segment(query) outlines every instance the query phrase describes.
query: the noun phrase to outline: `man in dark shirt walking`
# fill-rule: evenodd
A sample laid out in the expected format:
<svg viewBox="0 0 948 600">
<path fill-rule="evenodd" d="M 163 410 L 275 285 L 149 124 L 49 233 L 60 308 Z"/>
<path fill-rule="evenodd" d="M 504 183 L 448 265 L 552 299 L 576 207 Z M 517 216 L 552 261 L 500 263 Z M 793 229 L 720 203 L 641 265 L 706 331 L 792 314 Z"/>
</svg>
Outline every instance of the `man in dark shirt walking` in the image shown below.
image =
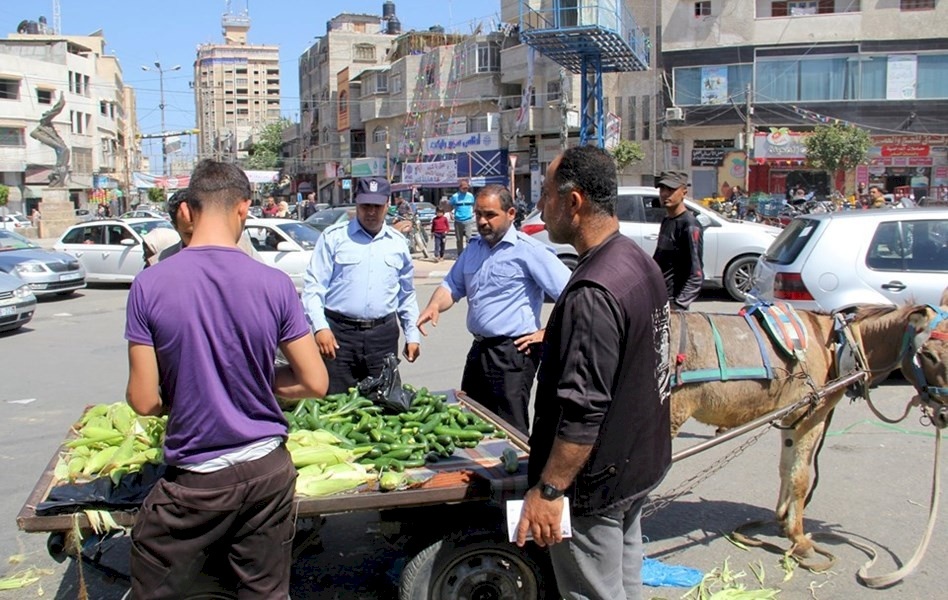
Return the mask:
<svg viewBox="0 0 948 600">
<path fill-rule="evenodd" d="M 672 310 L 687 310 L 693 301 L 698 298 L 703 280 L 703 229 L 695 217 L 687 208 L 684 202 L 688 186 L 688 175 L 680 171 L 668 171 L 661 174 L 657 185 L 661 202 L 668 213 L 661 223 L 657 245 L 653 258 L 658 264 L 663 274 Z"/>
<path fill-rule="evenodd" d="M 669 306 L 662 275 L 653 260 L 636 244 L 620 234 L 616 215 L 617 179 L 615 163 L 608 153 L 591 145 L 568 149 L 549 166 L 539 206 L 552 242 L 572 244 L 580 254 L 579 263 L 555 305 L 547 325 L 535 404 L 535 417 L 530 441 L 529 484 L 517 530 L 517 543 L 522 546 L 530 533 L 538 545 L 549 547 L 560 595 L 565 598 L 595 600 L 642 599 L 642 548 L 640 514 L 646 495 L 661 481 L 670 465 Z M 572 538 L 563 539 L 560 528 L 564 495 L 569 496 L 572 512 Z"/>
</svg>

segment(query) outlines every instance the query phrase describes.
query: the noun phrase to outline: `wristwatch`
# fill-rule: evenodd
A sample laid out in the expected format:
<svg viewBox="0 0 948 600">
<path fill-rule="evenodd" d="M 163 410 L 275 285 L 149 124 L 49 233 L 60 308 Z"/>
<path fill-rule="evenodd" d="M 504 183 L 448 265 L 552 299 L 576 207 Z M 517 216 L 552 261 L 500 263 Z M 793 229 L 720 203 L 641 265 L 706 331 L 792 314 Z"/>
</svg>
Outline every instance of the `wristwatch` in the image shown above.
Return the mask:
<svg viewBox="0 0 948 600">
<path fill-rule="evenodd" d="M 543 499 L 552 501 L 564 496 L 564 490 L 562 490 L 549 483 L 541 482 L 539 486 L 540 494 Z"/>
</svg>

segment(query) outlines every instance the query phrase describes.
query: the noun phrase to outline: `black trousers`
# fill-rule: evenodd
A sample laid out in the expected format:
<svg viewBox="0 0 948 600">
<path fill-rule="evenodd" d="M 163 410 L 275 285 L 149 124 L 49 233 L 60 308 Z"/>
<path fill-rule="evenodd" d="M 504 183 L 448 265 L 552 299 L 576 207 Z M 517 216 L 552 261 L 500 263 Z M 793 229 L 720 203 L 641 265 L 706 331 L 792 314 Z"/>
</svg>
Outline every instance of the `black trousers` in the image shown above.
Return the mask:
<svg viewBox="0 0 948 600">
<path fill-rule="evenodd" d="M 328 394 L 345 393 L 359 381 L 370 376 L 378 376 L 382 368 L 384 355 L 392 353 L 398 356 L 399 326 L 394 314 L 381 320 L 380 324 L 370 327 L 339 316 L 327 314 L 327 320 L 339 346 L 336 350 L 336 359 L 325 359 L 329 379 Z"/>
<path fill-rule="evenodd" d="M 131 560 L 132 597 L 136 600 L 178 600 L 198 595 L 200 591 L 219 590 L 233 591 L 239 600 L 261 599 L 282 600 L 288 597 L 295 525 L 293 499 L 297 474 L 285 445 L 264 457 L 206 474 L 194 473 L 170 467 L 150 492 L 138 513 L 132 533 Z"/>
<path fill-rule="evenodd" d="M 540 359 L 541 344 L 531 346 L 529 355 L 519 351 L 514 344 L 514 338 L 498 337 L 475 340 L 468 354 L 460 387 L 471 397 L 523 433 L 529 435 L 530 422 L 528 412 L 531 391 Z"/>
</svg>

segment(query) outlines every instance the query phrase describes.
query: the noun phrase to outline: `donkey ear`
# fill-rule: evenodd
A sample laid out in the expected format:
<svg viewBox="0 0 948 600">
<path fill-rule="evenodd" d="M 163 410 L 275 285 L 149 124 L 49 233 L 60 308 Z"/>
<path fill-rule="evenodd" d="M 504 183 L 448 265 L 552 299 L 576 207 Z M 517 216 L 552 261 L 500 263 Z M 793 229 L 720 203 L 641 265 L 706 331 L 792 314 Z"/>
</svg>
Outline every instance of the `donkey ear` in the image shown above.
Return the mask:
<svg viewBox="0 0 948 600">
<path fill-rule="evenodd" d="M 948 306 L 948 287 L 946 287 L 942 294 L 942 295 L 940 299 L 939 306 L 944 307 Z"/>
<path fill-rule="evenodd" d="M 912 341 L 912 348 L 913 352 L 917 351 L 924 344 L 929 340 L 931 332 L 928 327 L 931 320 L 929 313 L 929 308 L 926 306 L 917 309 L 910 314 L 908 320 L 908 325 L 915 331 Z"/>
</svg>

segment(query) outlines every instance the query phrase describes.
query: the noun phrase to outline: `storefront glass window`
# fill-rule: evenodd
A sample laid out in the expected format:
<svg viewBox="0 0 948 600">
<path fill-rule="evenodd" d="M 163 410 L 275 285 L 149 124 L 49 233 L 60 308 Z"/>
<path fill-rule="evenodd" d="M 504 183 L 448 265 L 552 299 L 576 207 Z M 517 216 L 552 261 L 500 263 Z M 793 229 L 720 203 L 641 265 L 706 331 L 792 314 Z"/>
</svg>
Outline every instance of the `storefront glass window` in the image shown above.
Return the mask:
<svg viewBox="0 0 948 600">
<path fill-rule="evenodd" d="M 948 55 L 919 55 L 917 66 L 917 97 L 926 99 L 937 98 L 948 98 Z"/>
</svg>

